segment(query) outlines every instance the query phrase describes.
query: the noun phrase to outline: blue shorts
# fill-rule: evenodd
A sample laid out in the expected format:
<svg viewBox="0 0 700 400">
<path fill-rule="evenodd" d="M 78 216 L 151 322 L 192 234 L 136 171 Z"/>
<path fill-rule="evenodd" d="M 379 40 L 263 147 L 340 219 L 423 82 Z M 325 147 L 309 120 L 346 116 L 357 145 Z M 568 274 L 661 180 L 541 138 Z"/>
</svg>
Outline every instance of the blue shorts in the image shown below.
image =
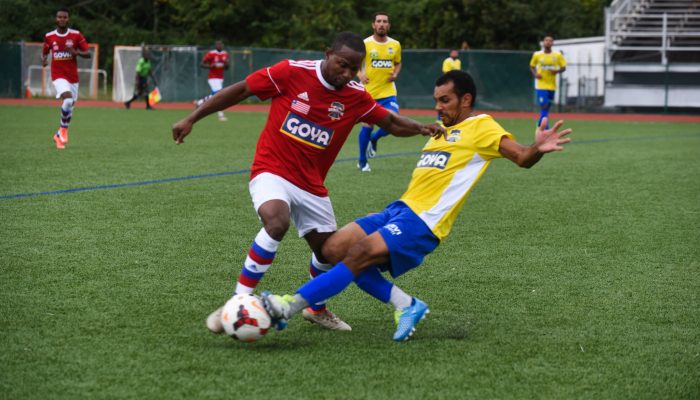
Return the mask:
<svg viewBox="0 0 700 400">
<path fill-rule="evenodd" d="M 553 102 L 555 94 L 555 91 L 551 90 L 544 90 L 536 89 L 536 93 L 538 105 L 540 106 L 544 106 L 548 105 Z"/>
<path fill-rule="evenodd" d="M 381 105 L 385 108 L 389 110 L 393 111 L 397 113 L 399 112 L 399 107 L 396 96 L 391 96 L 383 98 L 374 100 L 379 104 Z"/>
<path fill-rule="evenodd" d="M 423 262 L 424 257 L 432 252 L 439 244 L 439 240 L 425 223 L 404 203 L 400 201 L 394 201 L 385 208 L 382 212 L 357 219 L 356 221 L 368 235 L 379 231 L 389 250 L 390 260 L 389 265 L 379 265 L 381 270 L 388 270 L 393 278 L 397 277 L 418 266 Z"/>
</svg>

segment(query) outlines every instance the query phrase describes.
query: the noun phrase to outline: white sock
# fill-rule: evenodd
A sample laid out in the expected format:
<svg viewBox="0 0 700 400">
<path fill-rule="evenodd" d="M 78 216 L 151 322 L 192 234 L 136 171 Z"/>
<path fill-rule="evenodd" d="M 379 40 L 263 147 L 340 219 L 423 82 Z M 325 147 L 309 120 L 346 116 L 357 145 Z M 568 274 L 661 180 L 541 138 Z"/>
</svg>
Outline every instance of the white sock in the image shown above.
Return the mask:
<svg viewBox="0 0 700 400">
<path fill-rule="evenodd" d="M 406 293 L 396 285 L 393 285 L 391 290 L 390 297 L 389 301 L 395 309 L 400 310 L 405 308 L 411 306 L 412 301 L 412 297 Z"/>
</svg>

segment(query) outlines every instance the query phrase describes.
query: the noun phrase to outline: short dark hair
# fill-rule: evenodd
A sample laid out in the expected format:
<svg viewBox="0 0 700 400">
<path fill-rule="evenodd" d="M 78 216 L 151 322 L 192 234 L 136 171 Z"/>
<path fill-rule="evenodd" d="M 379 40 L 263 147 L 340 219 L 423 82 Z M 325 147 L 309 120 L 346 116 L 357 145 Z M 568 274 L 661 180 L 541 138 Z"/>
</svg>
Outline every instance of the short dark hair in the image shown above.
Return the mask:
<svg viewBox="0 0 700 400">
<path fill-rule="evenodd" d="M 387 19 L 390 19 L 390 17 L 388 13 L 383 11 L 378 11 L 373 14 L 373 22 L 376 21 L 376 17 L 380 15 L 384 15 L 387 16 Z"/>
<path fill-rule="evenodd" d="M 56 12 L 57 15 L 58 13 L 59 12 L 66 12 L 69 16 L 70 14 L 70 13 L 69 9 L 65 7 L 63 7 L 59 8 Z"/>
<path fill-rule="evenodd" d="M 342 32 L 336 35 L 331 46 L 331 50 L 335 52 L 339 51 L 345 46 L 360 53 L 364 54 L 366 53 L 364 41 L 360 36 L 354 33 L 350 32 Z"/>
<path fill-rule="evenodd" d="M 439 77 L 436 81 L 435 86 L 441 86 L 446 84 L 449 82 L 453 82 L 454 86 L 454 90 L 458 97 L 461 98 L 466 94 L 471 94 L 472 98 L 471 107 L 474 107 L 477 95 L 475 82 L 471 76 L 466 72 L 459 70 L 452 70 Z"/>
</svg>

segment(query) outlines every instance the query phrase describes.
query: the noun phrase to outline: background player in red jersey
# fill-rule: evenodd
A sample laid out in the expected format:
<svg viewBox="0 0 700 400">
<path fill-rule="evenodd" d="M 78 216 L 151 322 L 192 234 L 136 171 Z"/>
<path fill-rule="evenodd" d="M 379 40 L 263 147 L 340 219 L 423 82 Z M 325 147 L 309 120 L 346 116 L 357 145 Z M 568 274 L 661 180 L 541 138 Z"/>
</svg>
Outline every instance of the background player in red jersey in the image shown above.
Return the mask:
<svg viewBox="0 0 700 400">
<path fill-rule="evenodd" d="M 60 126 L 53 139 L 58 149 L 63 149 L 68 141 L 68 131 L 75 102 L 78 97 L 79 77 L 76 57 L 90 58 L 87 41 L 79 31 L 68 28 L 69 20 L 69 10 L 62 8 L 56 12 L 56 30 L 46 33 L 42 53 L 42 64 L 45 68 L 48 63 L 48 56 L 51 52 L 51 74 L 52 82 L 57 93 L 57 98 L 62 99 Z"/>
<path fill-rule="evenodd" d="M 179 145 L 191 131 L 194 123 L 212 113 L 233 106 L 253 95 L 263 100 L 272 99 L 269 117 L 258 141 L 251 172 L 249 187 L 255 208 L 263 224 L 250 249 L 237 283 L 235 293 L 252 293 L 273 261 L 279 244 L 293 220 L 300 236 L 305 238 L 312 251 L 310 273 L 312 277 L 327 271 L 339 260 L 331 259 L 321 252 L 324 241 L 338 229 L 333 210 L 324 182 L 326 175 L 355 124 L 362 122 L 376 124 L 397 136 L 434 135 L 444 134 L 444 129 L 436 124 L 425 125 L 390 112 L 377 104 L 359 83 L 353 81 L 366 54 L 363 39 L 356 34 L 345 32 L 337 35 L 324 60 L 306 61 L 285 60 L 273 66 L 256 71 L 245 79 L 222 90 L 184 119 L 175 124 L 172 130 L 173 138 Z M 321 302 L 303 310 L 304 318 L 330 329 L 351 330 L 350 326 L 335 316 Z M 221 307 L 207 317 L 207 327 L 216 334 L 224 330 L 220 321 Z M 372 287 L 360 287 L 376 297 Z M 396 287 L 396 296 L 403 298 L 405 293 Z"/>
<path fill-rule="evenodd" d="M 204 98 L 196 101 L 195 104 L 198 106 L 223 88 L 224 75 L 224 71 L 229 68 L 229 54 L 224 49 L 223 43 L 220 39 L 215 42 L 215 49 L 206 53 L 201 62 L 200 67 L 209 69 L 208 78 L 208 83 L 211 89 L 211 93 Z M 223 111 L 218 111 L 218 119 L 221 121 L 227 121 Z"/>
</svg>

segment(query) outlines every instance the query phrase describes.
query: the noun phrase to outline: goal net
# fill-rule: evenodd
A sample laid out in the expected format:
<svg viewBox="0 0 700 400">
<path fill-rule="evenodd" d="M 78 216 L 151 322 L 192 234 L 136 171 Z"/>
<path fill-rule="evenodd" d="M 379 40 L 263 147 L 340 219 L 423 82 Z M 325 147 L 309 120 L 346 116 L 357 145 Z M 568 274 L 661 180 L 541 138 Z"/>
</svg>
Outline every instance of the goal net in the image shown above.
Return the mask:
<svg viewBox="0 0 700 400">
<path fill-rule="evenodd" d="M 148 45 L 153 74 L 157 77 L 159 89 L 165 101 L 191 101 L 208 93 L 204 88 L 207 84 L 205 79 L 200 79 L 203 70 L 199 66 L 202 52 L 198 50 L 196 46 L 182 46 Z M 113 78 L 112 99 L 116 102 L 123 102 L 130 99 L 133 94 L 135 81 L 135 68 L 142 53 L 142 46 L 125 46 L 119 45 L 114 47 Z M 154 87 L 149 79 L 149 90 Z"/>
<path fill-rule="evenodd" d="M 49 62 L 46 67 L 42 67 L 42 62 L 41 62 L 43 43 L 35 42 L 24 42 L 22 48 L 22 67 L 23 80 L 26 88 L 32 96 L 41 96 L 52 97 L 56 95 L 52 82 L 50 71 L 51 60 L 49 56 Z M 105 72 L 98 69 L 99 44 L 89 44 L 89 51 L 92 57 L 87 58 L 77 57 L 78 67 L 78 71 L 80 83 L 79 88 L 79 97 L 95 99 L 98 97 L 98 89 L 101 81 L 105 81 L 106 76 Z"/>
</svg>

